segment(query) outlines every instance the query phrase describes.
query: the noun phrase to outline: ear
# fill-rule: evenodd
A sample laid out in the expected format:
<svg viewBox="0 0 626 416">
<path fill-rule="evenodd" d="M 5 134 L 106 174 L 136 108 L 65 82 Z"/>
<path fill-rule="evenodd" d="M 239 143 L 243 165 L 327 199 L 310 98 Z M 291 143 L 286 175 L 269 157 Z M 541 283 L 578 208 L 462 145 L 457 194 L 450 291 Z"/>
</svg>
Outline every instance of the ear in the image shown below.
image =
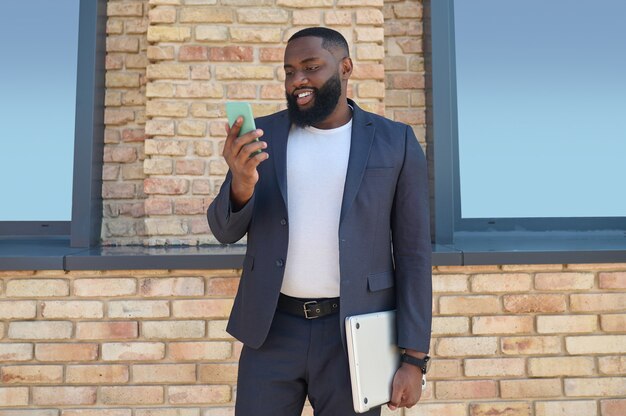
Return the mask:
<svg viewBox="0 0 626 416">
<path fill-rule="evenodd" d="M 353 63 L 350 57 L 344 57 L 341 62 L 340 66 L 342 79 L 345 80 L 349 79 L 352 73 L 353 69 Z"/>
</svg>

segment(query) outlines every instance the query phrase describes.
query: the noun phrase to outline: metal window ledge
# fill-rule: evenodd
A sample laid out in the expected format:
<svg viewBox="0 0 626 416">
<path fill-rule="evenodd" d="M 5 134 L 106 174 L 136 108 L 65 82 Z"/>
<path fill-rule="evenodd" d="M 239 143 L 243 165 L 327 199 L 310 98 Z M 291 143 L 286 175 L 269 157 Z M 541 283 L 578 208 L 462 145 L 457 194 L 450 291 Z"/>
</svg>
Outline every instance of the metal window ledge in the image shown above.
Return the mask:
<svg viewBox="0 0 626 416">
<path fill-rule="evenodd" d="M 88 249 L 70 247 L 69 238 L 63 237 L 48 238 L 17 238 L 0 240 L 0 270 L 136 270 L 159 269 L 241 269 L 246 245 L 213 245 L 189 247 L 143 247 L 137 246 L 111 247 L 105 246 Z M 459 233 L 452 244 L 447 245 L 433 244 L 433 265 L 553 264 L 582 263 L 626 263 L 626 235 L 614 234 L 601 236 L 582 233 L 571 235 L 556 235 L 543 233 L 526 235 L 518 233 Z"/>
</svg>

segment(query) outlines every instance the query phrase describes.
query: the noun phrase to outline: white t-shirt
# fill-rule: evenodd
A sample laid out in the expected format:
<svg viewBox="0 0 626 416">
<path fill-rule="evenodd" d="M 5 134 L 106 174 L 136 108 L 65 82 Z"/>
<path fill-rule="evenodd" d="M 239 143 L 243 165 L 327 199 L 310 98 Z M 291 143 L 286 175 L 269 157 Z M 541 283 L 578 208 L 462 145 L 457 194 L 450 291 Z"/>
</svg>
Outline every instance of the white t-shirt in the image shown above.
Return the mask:
<svg viewBox="0 0 626 416">
<path fill-rule="evenodd" d="M 289 230 L 288 252 L 281 292 L 290 296 L 304 298 L 315 298 L 338 297 L 340 289 L 339 248 L 338 233 L 341 208 L 349 156 L 352 125 L 352 121 L 335 129 L 323 130 L 312 127 L 301 128 L 292 126 L 289 135 L 287 147 L 287 179 Z"/>
</svg>

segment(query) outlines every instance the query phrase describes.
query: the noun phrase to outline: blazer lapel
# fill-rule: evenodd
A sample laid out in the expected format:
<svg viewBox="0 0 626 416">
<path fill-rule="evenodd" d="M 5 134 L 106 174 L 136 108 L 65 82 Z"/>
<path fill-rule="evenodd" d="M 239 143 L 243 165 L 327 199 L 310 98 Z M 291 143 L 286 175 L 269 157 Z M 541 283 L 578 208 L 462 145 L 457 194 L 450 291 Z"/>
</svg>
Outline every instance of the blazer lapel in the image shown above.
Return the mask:
<svg viewBox="0 0 626 416">
<path fill-rule="evenodd" d="M 371 120 L 366 113 L 362 110 L 351 100 L 349 101 L 353 108 L 353 118 L 349 159 L 344 189 L 340 220 L 341 222 L 349 210 L 355 198 L 360 186 L 367 163 L 375 132 L 375 128 Z"/>
<path fill-rule="evenodd" d="M 288 202 L 287 187 L 286 161 L 287 141 L 291 124 L 285 110 L 278 116 L 280 117 L 277 123 L 276 128 L 266 133 L 271 137 L 268 141 L 268 152 L 273 160 L 276 173 L 276 178 L 286 207 Z"/>
</svg>

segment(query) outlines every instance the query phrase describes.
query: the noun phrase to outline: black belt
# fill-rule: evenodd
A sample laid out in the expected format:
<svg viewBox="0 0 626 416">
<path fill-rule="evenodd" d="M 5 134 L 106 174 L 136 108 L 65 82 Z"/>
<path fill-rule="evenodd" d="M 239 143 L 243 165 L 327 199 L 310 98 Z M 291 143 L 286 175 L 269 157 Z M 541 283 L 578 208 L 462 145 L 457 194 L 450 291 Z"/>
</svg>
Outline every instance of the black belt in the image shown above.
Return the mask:
<svg viewBox="0 0 626 416">
<path fill-rule="evenodd" d="M 291 297 L 281 293 L 279 297 L 277 308 L 280 311 L 308 319 L 313 319 L 336 313 L 339 311 L 339 298 L 333 298 L 311 299 L 310 300 Z"/>
</svg>

